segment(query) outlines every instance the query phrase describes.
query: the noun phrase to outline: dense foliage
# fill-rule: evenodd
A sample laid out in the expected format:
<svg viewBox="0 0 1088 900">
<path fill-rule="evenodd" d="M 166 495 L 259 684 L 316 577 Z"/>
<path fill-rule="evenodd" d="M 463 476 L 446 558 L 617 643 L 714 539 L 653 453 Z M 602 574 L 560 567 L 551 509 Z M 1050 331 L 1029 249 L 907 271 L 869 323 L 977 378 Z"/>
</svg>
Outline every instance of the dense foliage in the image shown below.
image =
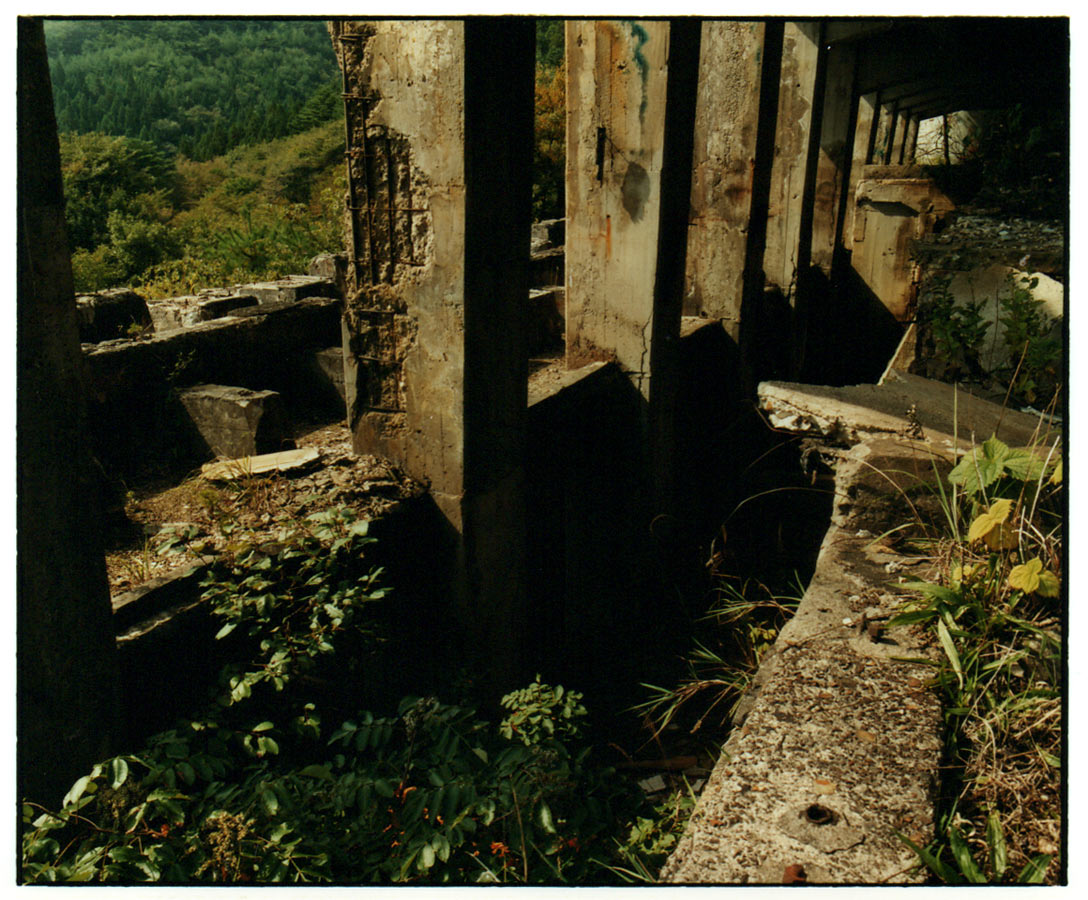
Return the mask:
<svg viewBox="0 0 1088 900">
<path fill-rule="evenodd" d="M 496 727 L 460 698 L 406 697 L 387 715 L 364 710 L 338 718 L 376 644 L 375 618 L 368 609 L 384 595 L 379 572 L 367 564 L 367 525 L 348 510 L 332 510 L 285 525 L 274 543 L 244 535 L 210 569 L 203 598 L 223 623 L 217 638 L 235 642 L 240 661 L 223 669 L 216 697 L 201 714 L 153 737 L 141 749 L 103 761 L 73 785 L 58 811 L 23 802 L 22 875 L 29 882 L 84 882 L 587 883 L 646 877 L 664 858 L 682 821 L 678 798 L 656 813 L 633 784 L 602 763 L 584 738 L 582 694 L 536 681 L 502 699 L 505 716 Z M 194 531 L 174 529 L 161 546 L 166 551 L 202 552 Z M 339 690 L 323 695 L 319 685 L 336 681 Z M 323 714 L 337 716 L 338 726 L 326 726 Z"/>
<path fill-rule="evenodd" d="M 305 130 L 337 114 L 340 106 L 337 67 L 325 23 L 312 20 L 285 21 L 168 19 L 47 20 L 45 30 L 59 131 L 96 132 L 139 139 L 193 159 L 206 160 L 241 144 L 262 142 Z"/>
<path fill-rule="evenodd" d="M 334 121 L 303 133 L 256 146 L 237 148 L 224 156 L 205 162 L 168 158 L 151 145 L 138 140 L 95 134 L 61 136 L 62 170 L 76 290 L 80 292 L 130 284 L 150 297 L 185 294 L 200 289 L 303 272 L 312 256 L 339 249 L 343 198 L 342 129 Z"/>
<path fill-rule="evenodd" d="M 962 457 L 938 490 L 945 521 L 941 531 L 928 542 L 936 565 L 932 581 L 904 583 L 916 593 L 890 625 L 923 625 L 933 631 L 943 654 L 934 666 L 934 685 L 942 697 L 946 727 L 944 775 L 935 840 L 925 848 L 903 837 L 936 878 L 945 883 L 1056 883 L 1061 831 L 1062 670 L 1063 472 L 1059 438 L 1043 434 L 1031 449 L 1012 448 L 993 437 Z"/>
</svg>

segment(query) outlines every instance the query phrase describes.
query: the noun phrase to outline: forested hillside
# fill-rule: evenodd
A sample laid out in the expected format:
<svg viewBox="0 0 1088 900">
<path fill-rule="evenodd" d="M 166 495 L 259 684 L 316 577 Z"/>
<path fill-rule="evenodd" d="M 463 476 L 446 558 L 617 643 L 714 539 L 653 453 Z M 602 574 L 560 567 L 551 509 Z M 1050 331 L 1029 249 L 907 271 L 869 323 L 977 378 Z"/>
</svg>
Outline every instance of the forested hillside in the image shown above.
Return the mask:
<svg viewBox="0 0 1088 900">
<path fill-rule="evenodd" d="M 318 20 L 262 21 L 258 20 L 88 19 L 46 21 L 45 30 L 59 131 L 63 132 L 98 132 L 140 139 L 195 160 L 209 159 L 241 144 L 254 143 L 301 132 L 338 113 L 340 85 L 334 54 L 325 23 Z"/>
<path fill-rule="evenodd" d="M 84 19 L 46 21 L 45 27 L 60 140 L 70 246 L 77 291 L 86 292 L 129 284 L 150 297 L 189 293 L 201 289 L 304 271 L 308 260 L 319 253 L 341 249 L 345 183 L 341 87 L 332 43 L 323 20 Z M 556 19 L 538 21 L 533 211 L 537 219 L 562 216 L 565 148 L 563 22 Z"/>
</svg>

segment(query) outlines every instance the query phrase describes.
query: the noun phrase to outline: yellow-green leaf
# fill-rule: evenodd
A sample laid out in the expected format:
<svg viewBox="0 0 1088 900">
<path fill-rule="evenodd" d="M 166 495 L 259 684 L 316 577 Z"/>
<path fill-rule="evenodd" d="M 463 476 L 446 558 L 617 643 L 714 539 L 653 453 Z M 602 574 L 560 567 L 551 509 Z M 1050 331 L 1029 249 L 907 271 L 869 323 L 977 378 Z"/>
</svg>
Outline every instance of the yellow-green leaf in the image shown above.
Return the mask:
<svg viewBox="0 0 1088 900">
<path fill-rule="evenodd" d="M 1059 459 L 1049 479 L 1049 482 L 1054 485 L 1061 484 L 1063 479 L 1063 461 Z"/>
<path fill-rule="evenodd" d="M 1039 583 L 1036 592 L 1041 596 L 1051 598 L 1057 598 L 1060 594 L 1060 582 L 1057 576 L 1049 570 L 1043 570 L 1039 575 Z"/>
<path fill-rule="evenodd" d="M 1009 573 L 1008 582 L 1010 587 L 1029 593 L 1034 593 L 1039 587 L 1042 564 L 1038 558 L 1034 558 L 1025 563 L 1014 567 Z"/>
<path fill-rule="evenodd" d="M 986 512 L 979 515 L 971 524 L 968 534 L 968 542 L 972 543 L 988 534 L 997 526 L 1007 521 L 1013 503 L 1007 499 L 1003 499 L 994 502 Z"/>
<path fill-rule="evenodd" d="M 986 533 L 984 541 L 991 550 L 1013 549 L 1018 546 L 1018 542 L 1016 530 L 1010 525 L 1001 521 L 993 528 Z"/>
</svg>

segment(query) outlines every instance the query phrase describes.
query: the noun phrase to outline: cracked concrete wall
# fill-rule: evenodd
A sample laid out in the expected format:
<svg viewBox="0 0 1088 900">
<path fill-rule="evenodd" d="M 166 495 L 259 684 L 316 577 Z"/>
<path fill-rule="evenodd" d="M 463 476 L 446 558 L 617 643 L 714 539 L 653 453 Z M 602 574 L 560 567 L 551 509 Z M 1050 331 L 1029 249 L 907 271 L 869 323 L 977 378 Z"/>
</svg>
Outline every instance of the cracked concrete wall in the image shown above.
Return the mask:
<svg viewBox="0 0 1088 900">
<path fill-rule="evenodd" d="M 344 330 L 349 419 L 355 451 L 382 454 L 398 461 L 415 477 L 428 481 L 436 494 L 450 501 L 442 505 L 455 525 L 461 520 L 457 501 L 463 491 L 464 239 L 464 84 L 463 23 L 450 21 L 335 23 L 334 43 L 346 75 L 346 92 L 364 98 L 348 102 L 349 160 L 355 210 L 355 292 L 346 300 Z M 382 229 L 382 218 L 395 219 L 397 207 L 415 211 L 398 218 L 409 221 L 410 253 L 395 257 L 396 225 Z M 386 141 L 392 140 L 391 163 L 381 166 Z"/>
<path fill-rule="evenodd" d="M 669 25 L 665 22 L 639 21 L 571 21 L 566 24 L 567 94 L 566 282 L 567 296 L 567 366 L 573 369 L 594 361 L 616 361 L 644 396 L 649 398 L 653 307 L 661 197 L 661 172 L 664 144 Z"/>
</svg>

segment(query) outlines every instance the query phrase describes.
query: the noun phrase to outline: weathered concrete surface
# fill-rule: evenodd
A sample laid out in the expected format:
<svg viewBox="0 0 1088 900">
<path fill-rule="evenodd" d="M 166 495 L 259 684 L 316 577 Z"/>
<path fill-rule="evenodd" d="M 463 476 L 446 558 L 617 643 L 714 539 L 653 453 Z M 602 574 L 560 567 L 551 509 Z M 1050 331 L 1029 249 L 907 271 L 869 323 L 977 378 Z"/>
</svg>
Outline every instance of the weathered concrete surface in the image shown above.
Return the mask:
<svg viewBox="0 0 1088 900">
<path fill-rule="evenodd" d="M 722 319 L 732 339 L 739 339 L 745 263 L 748 246 L 760 105 L 760 88 L 765 22 L 704 22 L 702 26 L 700 81 L 696 113 L 695 155 L 692 161 L 691 226 L 688 239 L 687 266 L 683 315 Z"/>
<path fill-rule="evenodd" d="M 812 581 L 794 617 L 783 629 L 736 713 L 737 726 L 728 740 L 681 841 L 660 874 L 663 882 L 736 884 L 829 883 L 906 883 L 922 881 L 913 852 L 895 835 L 897 831 L 924 845 L 932 834 L 941 742 L 939 701 L 923 686 L 931 668 L 892 657 L 934 658 L 936 652 L 917 628 L 884 629 L 882 623 L 898 608 L 894 571 L 918 578 L 915 561 L 897 556 L 871 540 L 899 510 L 897 490 L 876 469 L 905 484 L 932 473 L 928 456 L 892 439 L 880 438 L 842 453 L 836 471 L 837 502 Z M 878 497 L 888 502 L 878 511 Z"/>
<path fill-rule="evenodd" d="M 234 459 L 276 452 L 293 447 L 290 428 L 280 395 L 273 391 L 255 391 L 240 387 L 209 384 L 201 384 L 179 391 L 179 399 L 200 436 L 214 455 Z"/>
<path fill-rule="evenodd" d="M 199 323 L 223 317 L 239 309 L 258 306 L 257 297 L 250 293 L 241 293 L 232 289 L 210 289 L 194 295 L 173 297 L 147 301 L 147 306 L 154 329 L 158 333 L 191 327 Z"/>
<path fill-rule="evenodd" d="M 662 21 L 568 21 L 566 26 L 567 92 L 566 269 L 567 305 L 567 366 L 574 369 L 595 361 L 616 361 L 644 396 L 649 397 L 654 294 L 661 206 L 661 174 L 664 148 L 669 24 Z"/>
<path fill-rule="evenodd" d="M 200 593 L 198 586 L 206 571 L 205 563 L 195 563 L 177 572 L 156 577 L 135 588 L 112 598 L 113 622 L 119 640 L 130 640 L 147 630 L 140 625 L 148 620 L 157 618 L 180 605 L 186 606 L 196 601 Z"/>
<path fill-rule="evenodd" d="M 913 317 L 920 270 L 910 254 L 911 241 L 928 235 L 939 220 L 953 210 L 953 204 L 921 170 L 913 167 L 867 166 L 856 188 L 851 263 L 861 281 L 898 321 L 905 322 Z"/>
<path fill-rule="evenodd" d="M 806 243 L 812 239 L 805 232 L 806 202 L 810 202 L 815 172 L 810 163 L 809 147 L 815 106 L 821 101 L 817 94 L 818 71 L 820 64 L 822 23 L 817 22 L 786 22 L 784 33 L 774 160 L 772 165 L 764 266 L 766 282 L 779 290 L 791 303 L 795 302 L 797 282 L 808 255 Z"/>
<path fill-rule="evenodd" d="M 997 404 L 974 396 L 955 386 L 892 370 L 883 383 L 835 387 L 778 382 L 763 382 L 758 389 L 759 403 L 774 427 L 838 441 L 854 443 L 871 434 L 894 434 L 928 439 L 935 446 L 951 449 L 954 434 L 962 447 L 977 444 L 994 435 L 1012 446 L 1025 446 L 1048 434 L 1048 426 L 1035 416 L 1003 408 Z"/>
<path fill-rule="evenodd" d="M 459 542 L 459 556 L 452 586 L 461 612 L 476 631 L 475 642 L 492 674 L 517 669 L 514 640 L 524 613 L 524 510 L 522 497 L 527 375 L 526 331 L 531 200 L 533 33 L 531 19 L 470 19 L 462 21 L 333 22 L 332 31 L 345 83 L 353 288 L 346 302 L 344 344 L 348 414 L 355 452 L 385 455 L 430 487 L 430 494 Z"/>
<path fill-rule="evenodd" d="M 76 296 L 76 305 L 79 318 L 79 338 L 82 343 L 92 343 L 129 336 L 128 331 L 133 328 L 140 330 L 150 327 L 152 322 L 147 303 L 139 294 L 126 288 L 122 288 Z"/>
<path fill-rule="evenodd" d="M 315 275 L 289 275 L 273 281 L 250 283 L 238 285 L 236 289 L 239 294 L 246 294 L 254 296 L 259 304 L 283 302 L 295 302 L 310 297 L 341 296 L 336 290 L 335 280 Z"/>
</svg>

